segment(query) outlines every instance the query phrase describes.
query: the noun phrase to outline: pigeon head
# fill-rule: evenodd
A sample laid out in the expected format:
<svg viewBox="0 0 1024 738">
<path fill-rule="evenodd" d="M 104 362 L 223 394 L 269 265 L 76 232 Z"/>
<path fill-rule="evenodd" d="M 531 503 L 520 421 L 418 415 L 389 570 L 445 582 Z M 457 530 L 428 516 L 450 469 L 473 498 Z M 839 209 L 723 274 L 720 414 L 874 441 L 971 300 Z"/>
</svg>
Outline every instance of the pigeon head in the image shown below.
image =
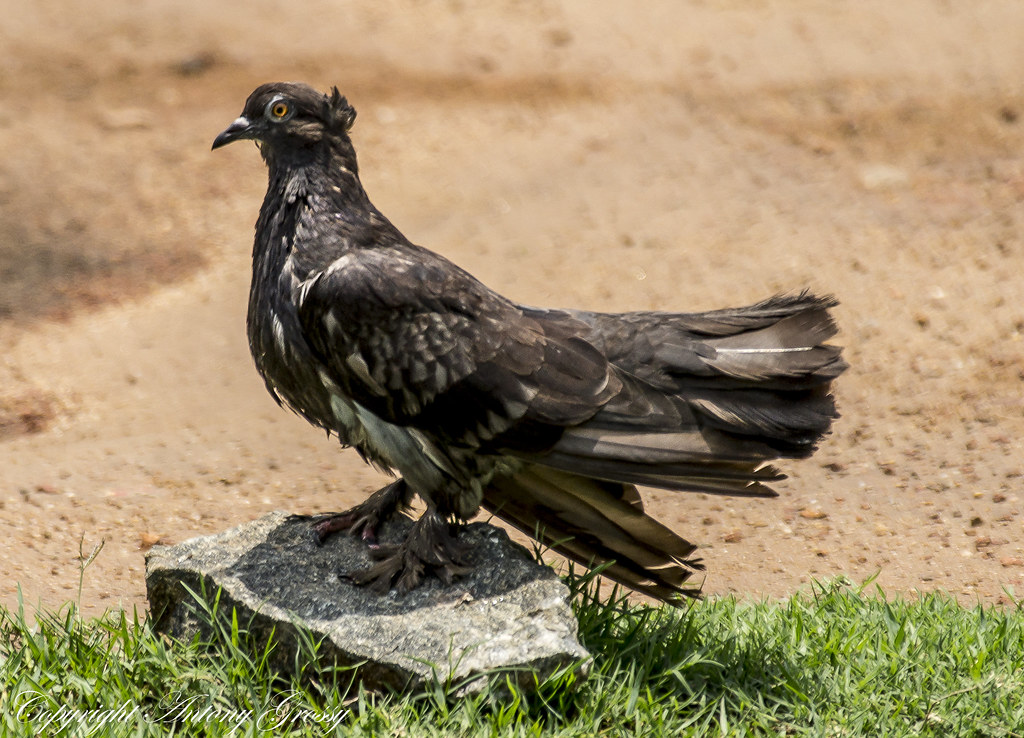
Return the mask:
<svg viewBox="0 0 1024 738">
<path fill-rule="evenodd" d="M 355 120 L 356 112 L 334 86 L 330 95 L 326 95 L 302 83 L 269 83 L 256 88 L 247 99 L 241 115 L 216 137 L 211 148 L 216 149 L 237 140 L 247 139 L 257 141 L 265 155 L 286 150 L 310 149 L 325 141 L 336 140 L 349 145 L 347 133 Z"/>
</svg>

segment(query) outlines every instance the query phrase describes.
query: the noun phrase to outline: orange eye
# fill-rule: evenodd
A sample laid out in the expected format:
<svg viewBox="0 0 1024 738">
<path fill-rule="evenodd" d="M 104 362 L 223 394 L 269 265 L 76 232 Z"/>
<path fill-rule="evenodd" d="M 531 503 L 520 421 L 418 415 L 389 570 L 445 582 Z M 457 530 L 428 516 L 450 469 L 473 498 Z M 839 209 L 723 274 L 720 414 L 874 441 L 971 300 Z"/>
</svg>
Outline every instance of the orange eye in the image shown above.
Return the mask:
<svg viewBox="0 0 1024 738">
<path fill-rule="evenodd" d="M 294 113 L 289 101 L 282 98 L 278 97 L 268 102 L 264 110 L 264 115 L 269 119 L 276 122 L 282 122 L 289 119 Z"/>
</svg>

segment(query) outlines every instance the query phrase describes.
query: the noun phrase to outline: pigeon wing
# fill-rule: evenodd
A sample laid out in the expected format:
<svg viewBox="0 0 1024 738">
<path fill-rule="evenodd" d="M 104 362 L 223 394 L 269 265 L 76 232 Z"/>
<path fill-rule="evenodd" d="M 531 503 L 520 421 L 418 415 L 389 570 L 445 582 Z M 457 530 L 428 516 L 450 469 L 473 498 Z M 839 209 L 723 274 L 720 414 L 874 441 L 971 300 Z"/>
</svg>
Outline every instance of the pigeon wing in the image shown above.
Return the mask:
<svg viewBox="0 0 1024 738">
<path fill-rule="evenodd" d="M 488 289 L 466 272 L 429 251 L 407 246 L 402 248 L 353 250 L 300 284 L 297 300 L 305 338 L 338 383 L 352 398 L 389 422 L 417 427 L 447 443 L 475 446 L 488 445 L 500 435 L 502 448 L 549 448 L 564 427 L 587 421 L 621 389 L 620 380 L 601 352 L 576 334 L 574 325 L 540 319 Z"/>
</svg>

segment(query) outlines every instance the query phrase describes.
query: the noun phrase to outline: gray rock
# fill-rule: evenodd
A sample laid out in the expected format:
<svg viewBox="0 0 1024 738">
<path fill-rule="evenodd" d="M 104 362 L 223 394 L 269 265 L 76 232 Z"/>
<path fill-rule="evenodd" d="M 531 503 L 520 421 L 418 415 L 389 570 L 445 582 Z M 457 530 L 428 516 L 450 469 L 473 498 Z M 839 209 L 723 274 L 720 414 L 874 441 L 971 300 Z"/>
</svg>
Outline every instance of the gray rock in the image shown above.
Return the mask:
<svg viewBox="0 0 1024 738">
<path fill-rule="evenodd" d="M 356 666 L 357 677 L 368 688 L 418 689 L 436 679 L 459 685 L 462 692 L 479 690 L 485 683 L 482 675 L 508 669 L 524 687 L 560 668 L 575 665 L 585 673 L 590 657 L 576 639 L 577 625 L 568 603 L 568 590 L 549 568 L 537 563 L 526 549 L 510 541 L 505 531 L 484 523 L 469 524 L 459 535 L 472 546 L 468 558 L 474 569 L 448 587 L 432 576 L 411 593 L 380 595 L 343 578 L 372 564 L 364 543 L 346 535 L 333 535 L 322 545 L 315 544 L 308 519 L 277 511 L 248 524 L 211 536 L 191 539 L 175 546 L 153 546 L 146 558 L 147 591 L 155 629 L 188 640 L 204 628 L 190 589 L 211 599 L 219 587 L 221 612 L 235 608 L 241 621 L 259 641 L 274 635 L 276 667 L 287 671 L 293 664 L 300 626 L 324 641 L 318 654 L 327 663 Z M 385 525 L 380 534 L 382 542 L 394 542 L 412 523 L 402 517 Z"/>
</svg>

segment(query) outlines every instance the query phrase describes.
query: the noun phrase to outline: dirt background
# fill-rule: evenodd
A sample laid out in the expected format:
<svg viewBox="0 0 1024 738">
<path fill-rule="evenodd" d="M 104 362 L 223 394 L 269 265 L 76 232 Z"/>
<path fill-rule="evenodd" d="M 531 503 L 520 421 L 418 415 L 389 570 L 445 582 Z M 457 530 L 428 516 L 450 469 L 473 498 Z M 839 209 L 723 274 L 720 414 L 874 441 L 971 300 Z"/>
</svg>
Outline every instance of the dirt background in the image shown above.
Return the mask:
<svg viewBox="0 0 1024 738">
<path fill-rule="evenodd" d="M 415 241 L 441 251 L 499 290 L 526 303 L 609 309 L 705 309 L 741 304 L 805 286 L 839 296 L 838 320 L 850 365 L 836 393 L 844 416 L 816 458 L 792 465 L 775 501 L 726 500 L 651 491 L 651 506 L 661 519 L 704 546 L 707 592 L 776 597 L 840 572 L 860 581 L 872 575 L 891 594 L 944 588 L 966 601 L 1008 602 L 1006 592 L 1024 593 L 1024 304 L 1024 91 L 1024 5 L 1015 0 L 960 3 L 932 0 L 649 2 L 328 2 L 153 0 L 103 3 L 85 13 L 71 0 L 6 1 L 0 31 L 0 454 L 0 602 L 55 605 L 78 597 L 80 554 L 106 544 L 82 578 L 83 609 L 145 608 L 144 549 L 220 530 L 278 508 L 301 512 L 347 508 L 385 480 L 271 401 L 251 365 L 243 333 L 251 233 L 266 181 L 257 152 L 245 144 L 210 153 L 210 144 L 258 83 L 291 78 L 340 88 L 360 111 L 354 134 L 367 189 L 379 207 Z"/>
</svg>

